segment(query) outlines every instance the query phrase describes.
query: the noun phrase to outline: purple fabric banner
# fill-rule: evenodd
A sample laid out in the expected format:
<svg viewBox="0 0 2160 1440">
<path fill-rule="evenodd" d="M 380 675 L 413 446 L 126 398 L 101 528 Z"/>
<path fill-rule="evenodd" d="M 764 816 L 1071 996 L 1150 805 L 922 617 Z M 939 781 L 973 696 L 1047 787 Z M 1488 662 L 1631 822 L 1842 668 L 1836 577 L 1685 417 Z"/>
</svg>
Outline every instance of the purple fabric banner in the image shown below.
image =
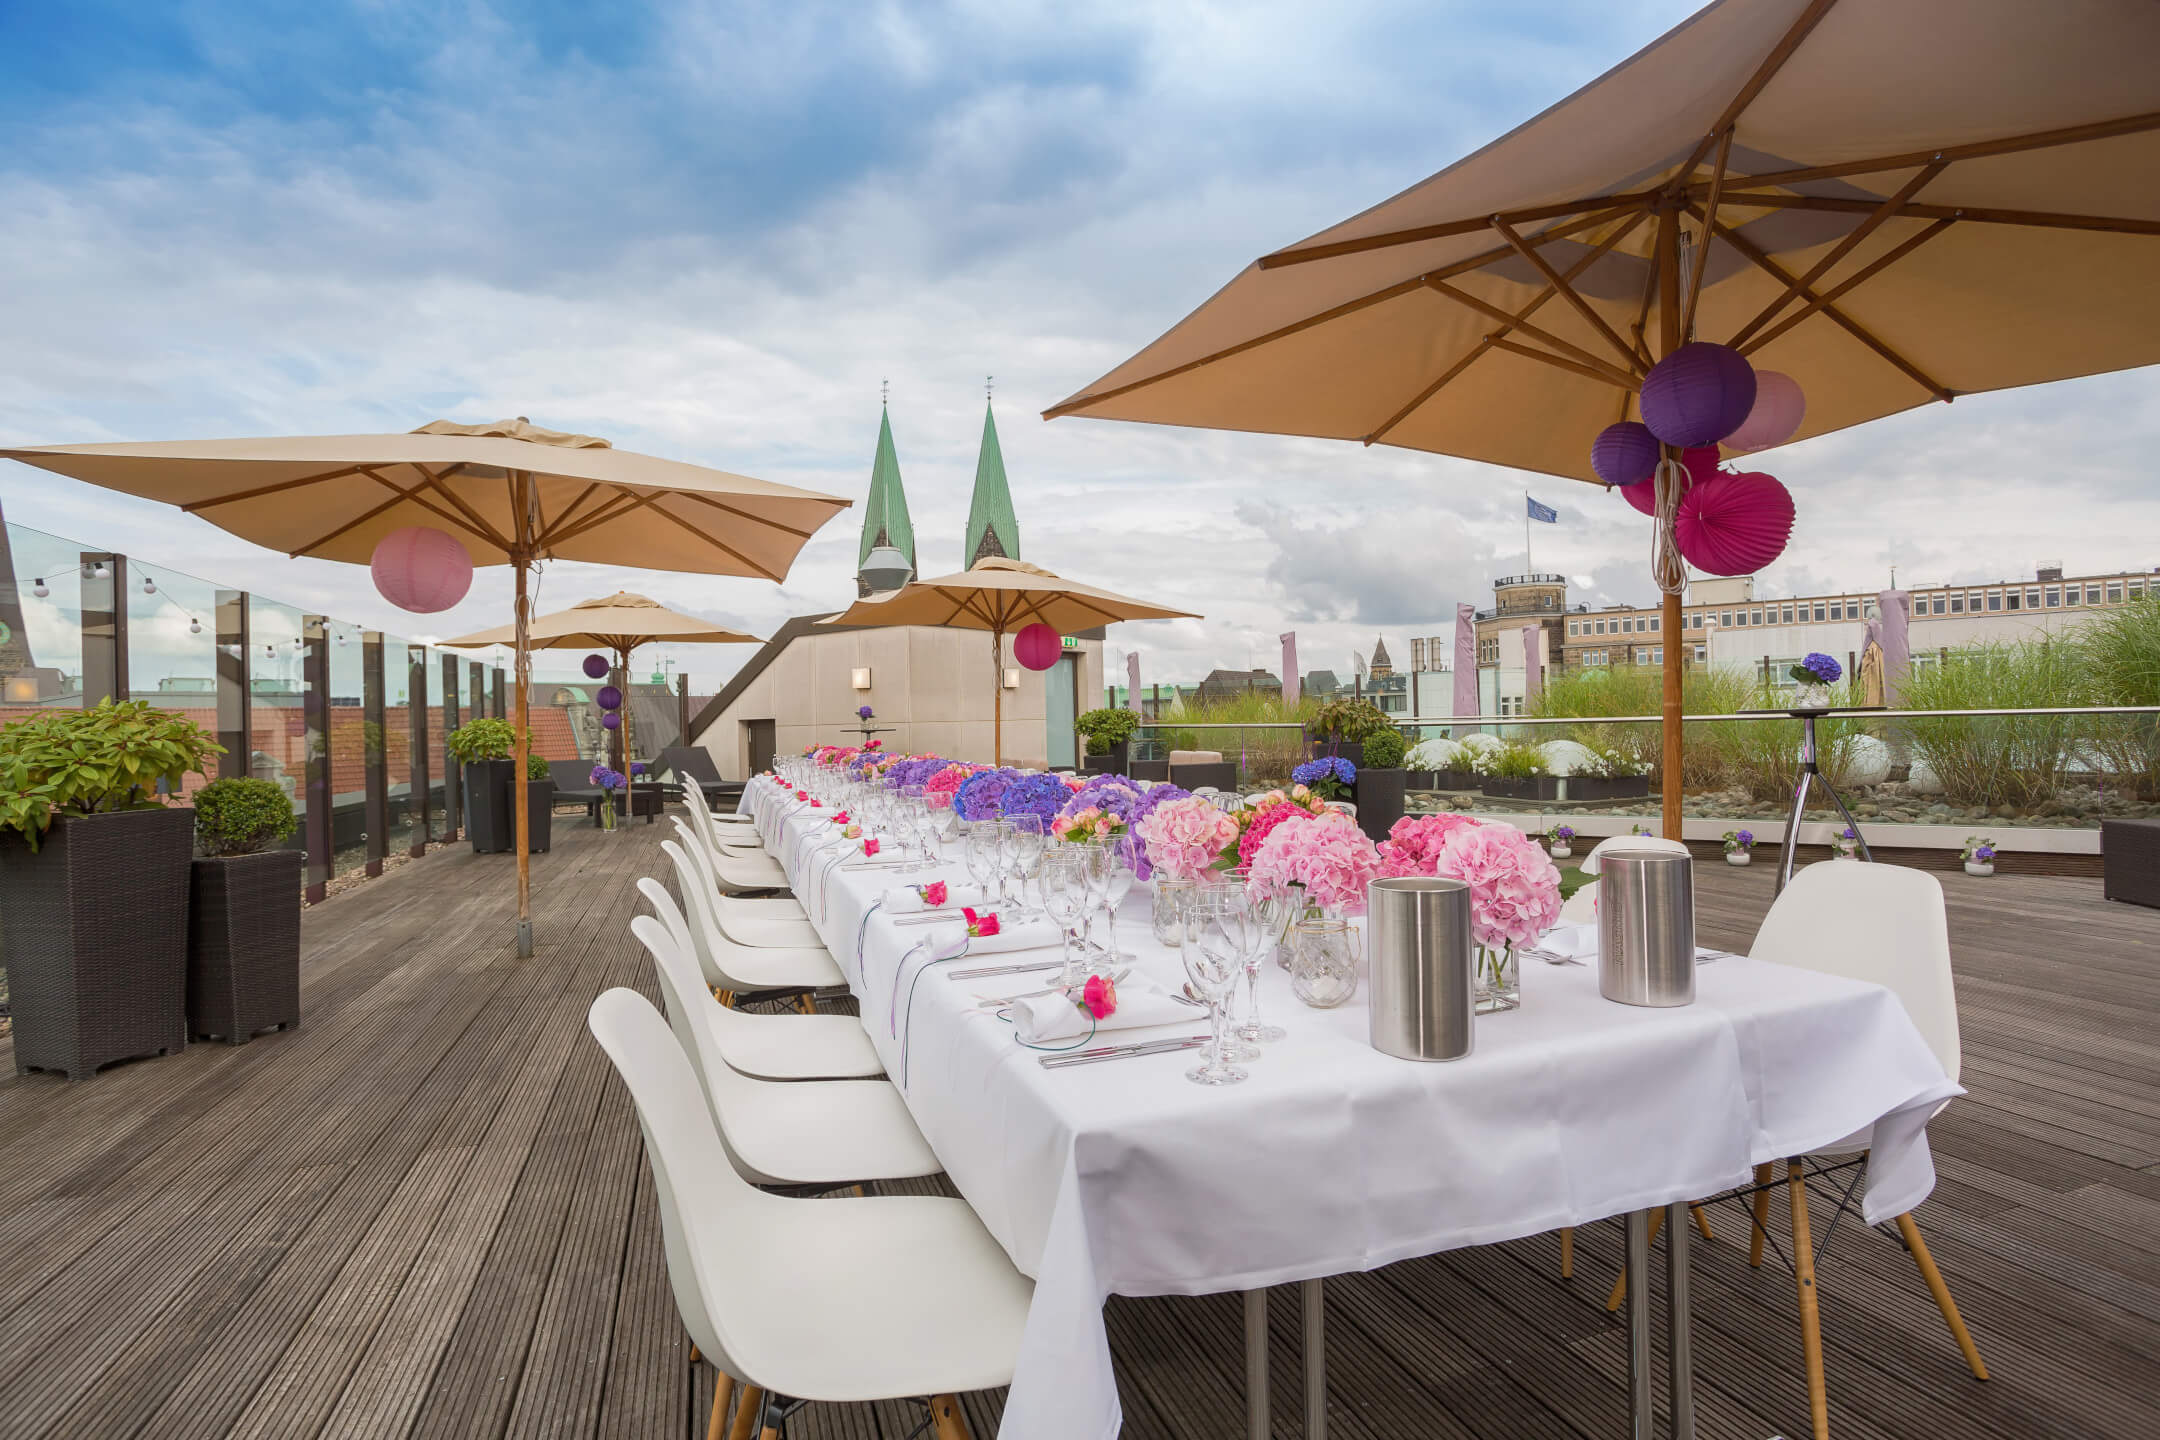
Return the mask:
<svg viewBox="0 0 2160 1440">
<path fill-rule="evenodd" d="M 1127 684 L 1129 695 L 1129 709 L 1144 716 L 1145 712 L 1142 701 L 1140 673 L 1140 661 L 1137 652 L 1129 651 L 1126 658 Z"/>
<path fill-rule="evenodd" d="M 1283 701 L 1286 715 L 1295 710 L 1301 695 L 1301 684 L 1297 658 L 1295 631 L 1282 634 L 1279 638 L 1282 648 L 1282 685 Z"/>
<path fill-rule="evenodd" d="M 1475 607 L 1466 603 L 1457 603 L 1453 664 L 1453 714 L 1457 716 L 1474 716 L 1480 711 L 1477 677 L 1477 647 L 1474 618 Z"/>
<path fill-rule="evenodd" d="M 1910 643 L 1909 630 L 1912 607 L 1910 592 L 1892 589 L 1879 592 L 1880 640 L 1884 663 L 1884 697 L 1886 705 L 1896 709 L 1901 706 L 1903 685 L 1910 663 Z"/>
<path fill-rule="evenodd" d="M 1541 692 L 1542 684 L 1542 660 L 1539 641 L 1542 631 L 1542 626 L 1534 624 L 1522 627 L 1521 634 L 1524 652 L 1525 684 L 1525 705 L 1535 702 Z"/>
</svg>

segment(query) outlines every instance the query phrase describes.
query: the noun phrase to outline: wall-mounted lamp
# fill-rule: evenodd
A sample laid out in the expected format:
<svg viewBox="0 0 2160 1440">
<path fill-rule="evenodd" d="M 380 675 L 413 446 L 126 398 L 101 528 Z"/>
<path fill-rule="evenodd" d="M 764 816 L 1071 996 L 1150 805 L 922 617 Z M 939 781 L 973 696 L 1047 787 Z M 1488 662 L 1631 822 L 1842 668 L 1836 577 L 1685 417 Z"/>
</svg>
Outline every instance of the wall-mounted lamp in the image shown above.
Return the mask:
<svg viewBox="0 0 2160 1440">
<path fill-rule="evenodd" d="M 1005 668 L 1003 679 L 1003 688 L 1009 690 L 1018 689 L 1020 682 L 1020 670 L 1016 668 Z"/>
<path fill-rule="evenodd" d="M 868 667 L 854 667 L 851 671 L 851 687 L 857 691 L 866 691 L 872 688 L 872 670 Z"/>
</svg>

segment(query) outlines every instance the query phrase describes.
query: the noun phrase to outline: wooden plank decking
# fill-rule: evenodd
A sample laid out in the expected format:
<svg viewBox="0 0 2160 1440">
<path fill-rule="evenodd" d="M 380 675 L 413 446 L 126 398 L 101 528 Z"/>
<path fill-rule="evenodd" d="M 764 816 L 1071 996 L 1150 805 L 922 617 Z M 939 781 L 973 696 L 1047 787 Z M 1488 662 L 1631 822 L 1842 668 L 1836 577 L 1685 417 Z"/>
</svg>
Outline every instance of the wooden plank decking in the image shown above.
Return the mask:
<svg viewBox="0 0 2160 1440">
<path fill-rule="evenodd" d="M 658 826 L 611 835 L 562 824 L 554 853 L 535 859 L 540 955 L 522 963 L 509 951 L 509 865 L 461 852 L 433 855 L 308 913 L 304 1023 L 297 1032 L 120 1067 L 78 1086 L 52 1076 L 14 1077 L 7 1041 L 0 1057 L 0 1437 L 701 1436 L 712 1372 L 692 1365 L 667 1291 L 654 1203 L 627 1097 L 582 1028 L 586 1004 L 608 984 L 651 985 L 626 931 L 636 874 L 661 873 Z M 1919 1218 L 1996 1378 L 1972 1382 L 1898 1244 L 1847 1224 L 1821 1273 L 1834 1434 L 1845 1440 L 2160 1434 L 2160 913 L 2104 903 L 2095 880 L 1948 876 L 1970 1096 L 1933 1127 L 1942 1184 Z M 1622 1435 L 1623 1332 L 1601 1305 L 1619 1258 L 1616 1228 L 1581 1233 L 1574 1281 L 1560 1282 L 1552 1236 L 1417 1261 L 1327 1283 L 1332 1433 L 1350 1440 Z M 1745 1265 L 1745 1220 L 1718 1213 L 1719 1242 L 1694 1248 L 1701 1433 L 1738 1440 L 1807 1431 L 1790 1277 Z M 1243 1356 L 1237 1297 L 1112 1301 L 1111 1333 L 1134 1437 L 1241 1437 Z M 1769 898 L 1769 870 L 1706 866 L 1698 888 L 1706 942 L 1745 946 Z M 791 1433 L 898 1440 L 920 1413 L 894 1406 L 807 1408 Z M 1300 1433 L 1295 1292 L 1282 1291 L 1271 1310 L 1277 1434 Z M 994 1433 L 998 1396 L 967 1401 L 978 1435 Z"/>
</svg>

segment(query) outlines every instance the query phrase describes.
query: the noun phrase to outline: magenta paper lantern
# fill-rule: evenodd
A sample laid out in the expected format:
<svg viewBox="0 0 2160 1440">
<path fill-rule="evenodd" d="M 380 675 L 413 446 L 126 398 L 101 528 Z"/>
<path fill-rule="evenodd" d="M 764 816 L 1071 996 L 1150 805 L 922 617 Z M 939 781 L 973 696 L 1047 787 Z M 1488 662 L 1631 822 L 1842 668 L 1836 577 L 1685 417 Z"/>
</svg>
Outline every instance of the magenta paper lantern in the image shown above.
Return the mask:
<svg viewBox="0 0 2160 1440">
<path fill-rule="evenodd" d="M 599 679 L 605 676 L 611 668 L 607 657 L 597 653 L 587 655 L 582 663 L 583 672 L 589 678 Z"/>
<path fill-rule="evenodd" d="M 1625 486 L 1640 484 L 1653 478 L 1660 455 L 1659 439 L 1646 426 L 1638 422 L 1622 421 L 1608 426 L 1598 434 L 1593 444 L 1592 461 L 1594 473 L 1608 485 Z"/>
<path fill-rule="evenodd" d="M 1692 488 L 1681 502 L 1675 521 L 1675 540 L 1683 558 L 1698 569 L 1716 575 L 1735 576 L 1755 573 L 1778 558 L 1788 543 L 1795 516 L 1794 502 L 1785 485 L 1765 473 L 1721 474 Z"/>
<path fill-rule="evenodd" d="M 601 687 L 595 699 L 602 709 L 608 711 L 618 710 L 623 702 L 623 695 L 620 689 L 612 685 Z"/>
<path fill-rule="evenodd" d="M 1742 453 L 1762 450 L 1782 444 L 1797 431 L 1805 415 L 1805 397 L 1797 382 L 1782 372 L 1761 370 L 1756 372 L 1756 399 L 1744 423 L 1723 440 L 1727 447 Z"/>
<path fill-rule="evenodd" d="M 434 613 L 449 609 L 468 594 L 474 568 L 469 554 L 457 538 L 435 528 L 415 526 L 391 531 L 376 544 L 370 559 L 371 576 L 380 595 L 397 607 L 414 613 Z"/>
<path fill-rule="evenodd" d="M 622 721 L 620 713 L 616 711 L 610 710 L 604 712 L 600 718 L 603 728 L 612 731 L 620 728 Z"/>
<path fill-rule="evenodd" d="M 1716 476 L 1719 453 L 1717 446 L 1705 446 L 1683 451 L 1681 460 L 1689 476 L 1682 486 L 1682 497 L 1686 495 L 1692 487 Z M 1646 484 L 1621 488 L 1619 493 L 1633 506 L 1646 515 L 1655 514 L 1655 486 Z"/>
<path fill-rule="evenodd" d="M 1032 671 L 1044 671 L 1057 662 L 1062 650 L 1062 637 L 1058 631 L 1046 623 L 1037 622 L 1022 629 L 1014 637 L 1013 652 L 1016 659 L 1021 665 Z"/>
<path fill-rule="evenodd" d="M 1655 365 L 1643 380 L 1638 403 L 1644 422 L 1659 439 L 1673 446 L 1690 447 L 1714 444 L 1734 432 L 1746 421 L 1756 400 L 1756 372 L 1736 350 L 1709 342 L 1691 342 L 1676 349 Z"/>
</svg>

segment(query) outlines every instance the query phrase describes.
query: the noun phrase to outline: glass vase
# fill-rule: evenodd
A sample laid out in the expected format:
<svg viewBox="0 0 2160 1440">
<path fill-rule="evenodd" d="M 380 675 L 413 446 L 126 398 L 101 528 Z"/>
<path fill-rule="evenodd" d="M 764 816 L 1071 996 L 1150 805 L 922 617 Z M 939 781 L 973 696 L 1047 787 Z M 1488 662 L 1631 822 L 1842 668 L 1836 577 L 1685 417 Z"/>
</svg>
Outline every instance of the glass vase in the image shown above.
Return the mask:
<svg viewBox="0 0 2160 1440">
<path fill-rule="evenodd" d="M 1154 892 L 1152 916 L 1152 933 L 1156 942 L 1174 951 L 1182 946 L 1182 921 L 1191 896 L 1198 891 L 1197 882 L 1158 874 L 1153 880 Z"/>
<path fill-rule="evenodd" d="M 1275 950 L 1276 963 L 1287 972 L 1293 968 L 1296 928 L 1301 923 L 1328 921 L 1341 921 L 1343 917 L 1318 904 L 1294 902 L 1291 917 Z M 1302 887 L 1292 887 L 1292 895 L 1303 894 Z"/>
<path fill-rule="evenodd" d="M 1494 947 L 1477 946 L 1477 955 L 1475 1012 L 1481 1014 L 1497 1013 L 1518 1008 L 1521 1004 L 1519 959 L 1511 944 Z"/>
<path fill-rule="evenodd" d="M 1334 1008 L 1348 1001 L 1357 992 L 1359 959 L 1356 930 L 1346 920 L 1324 919 L 1297 921 L 1292 932 L 1290 973 L 1293 993 L 1299 1001 L 1313 1008 Z"/>
</svg>

